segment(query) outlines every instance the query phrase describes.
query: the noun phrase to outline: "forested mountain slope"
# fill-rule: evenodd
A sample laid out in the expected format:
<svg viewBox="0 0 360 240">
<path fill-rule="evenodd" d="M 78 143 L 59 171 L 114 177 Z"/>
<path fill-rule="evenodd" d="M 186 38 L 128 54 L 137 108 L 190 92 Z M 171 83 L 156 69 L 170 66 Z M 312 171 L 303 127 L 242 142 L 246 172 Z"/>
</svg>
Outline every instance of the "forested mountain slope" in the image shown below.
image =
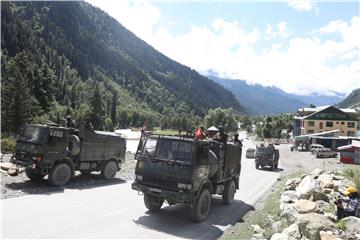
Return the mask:
<svg viewBox="0 0 360 240">
<path fill-rule="evenodd" d="M 168 58 L 141 40 L 104 12 L 84 2 L 7 2 L 1 1 L 2 101 L 2 131 L 14 131 L 23 123 L 49 119 L 57 122 L 67 114 L 72 114 L 79 120 L 89 113 L 95 126 L 101 128 L 136 126 L 140 126 L 146 119 L 152 123 L 166 120 L 171 124 L 189 124 L 190 120 L 205 115 L 209 109 L 218 107 L 227 108 L 231 107 L 239 111 L 243 109 L 233 95 L 222 87 L 200 75 L 195 71 Z"/>
</svg>

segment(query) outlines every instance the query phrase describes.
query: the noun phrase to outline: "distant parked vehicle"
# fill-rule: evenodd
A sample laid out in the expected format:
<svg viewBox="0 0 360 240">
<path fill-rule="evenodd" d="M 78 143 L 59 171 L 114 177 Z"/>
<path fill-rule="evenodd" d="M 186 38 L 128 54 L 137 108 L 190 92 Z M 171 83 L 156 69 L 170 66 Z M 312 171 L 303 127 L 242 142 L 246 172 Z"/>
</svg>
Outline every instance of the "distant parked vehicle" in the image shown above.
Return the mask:
<svg viewBox="0 0 360 240">
<path fill-rule="evenodd" d="M 255 158 L 255 149 L 251 148 L 248 148 L 246 151 L 246 158 Z"/>
<path fill-rule="evenodd" d="M 311 143 L 310 148 L 311 153 L 315 153 L 318 149 L 321 149 L 325 148 L 323 145 L 319 144 L 312 144 Z"/>
<path fill-rule="evenodd" d="M 326 148 L 322 148 L 318 149 L 315 153 L 316 153 L 316 157 L 318 158 L 322 158 L 323 156 L 323 158 L 328 157 L 328 158 L 333 157 L 337 157 L 337 152 L 330 150 L 332 149 Z"/>
</svg>

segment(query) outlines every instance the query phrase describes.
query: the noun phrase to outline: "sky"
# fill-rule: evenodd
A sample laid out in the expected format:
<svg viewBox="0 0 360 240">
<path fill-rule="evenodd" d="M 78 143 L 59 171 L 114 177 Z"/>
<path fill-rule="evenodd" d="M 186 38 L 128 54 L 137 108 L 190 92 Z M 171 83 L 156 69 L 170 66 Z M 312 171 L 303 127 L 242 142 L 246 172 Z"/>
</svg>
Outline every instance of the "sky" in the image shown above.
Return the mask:
<svg viewBox="0 0 360 240">
<path fill-rule="evenodd" d="M 287 92 L 306 95 L 315 93 L 319 94 L 332 95 L 336 92 L 349 94 L 353 90 L 360 87 L 360 7 L 358 1 L 347 0 L 341 1 L 285 0 L 276 2 L 263 0 L 247 1 L 215 1 L 189 0 L 165 1 L 123 0 L 119 1 L 109 0 L 87 0 L 91 4 L 100 8 L 116 19 L 124 26 L 156 49 L 175 61 L 188 66 L 204 75 L 211 73 L 224 78 L 245 80 L 250 84 L 257 83 L 266 86 L 276 86 Z"/>
</svg>

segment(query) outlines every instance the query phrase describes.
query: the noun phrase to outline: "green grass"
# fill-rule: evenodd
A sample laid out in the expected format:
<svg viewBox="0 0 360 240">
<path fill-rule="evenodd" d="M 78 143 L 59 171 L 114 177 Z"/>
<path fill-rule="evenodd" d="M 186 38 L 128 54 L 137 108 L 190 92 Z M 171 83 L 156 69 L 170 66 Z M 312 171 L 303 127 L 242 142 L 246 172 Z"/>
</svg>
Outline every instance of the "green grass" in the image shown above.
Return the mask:
<svg viewBox="0 0 360 240">
<path fill-rule="evenodd" d="M 345 176 L 352 180 L 355 184 L 357 189 L 360 190 L 360 166 L 353 166 L 351 169 L 350 167 L 344 170 Z"/>
<path fill-rule="evenodd" d="M 220 239 L 222 240 L 239 239 L 251 239 L 252 235 L 254 234 L 253 229 L 251 226 L 256 224 L 261 226 L 265 231 L 264 235 L 268 240 L 272 234 L 272 223 L 268 219 L 269 214 L 274 222 L 279 221 L 281 212 L 280 207 L 280 198 L 283 191 L 283 187 L 286 181 L 291 178 L 298 177 L 302 174 L 298 172 L 290 175 L 286 177 L 276 184 L 275 189 L 267 198 L 263 208 L 258 210 L 254 213 L 248 214 L 244 217 L 244 223 L 235 225 L 226 231 Z"/>
<path fill-rule="evenodd" d="M 342 220 L 340 220 L 335 224 L 335 228 L 339 230 L 344 230 L 342 231 L 346 230 L 346 222 Z"/>
</svg>

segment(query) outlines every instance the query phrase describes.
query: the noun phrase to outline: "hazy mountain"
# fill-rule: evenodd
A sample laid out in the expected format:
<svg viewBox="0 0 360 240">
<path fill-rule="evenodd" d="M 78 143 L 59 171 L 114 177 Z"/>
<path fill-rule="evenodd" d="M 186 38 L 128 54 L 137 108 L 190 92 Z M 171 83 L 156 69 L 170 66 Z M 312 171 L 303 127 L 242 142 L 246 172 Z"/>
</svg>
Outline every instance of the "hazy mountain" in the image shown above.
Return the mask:
<svg viewBox="0 0 360 240">
<path fill-rule="evenodd" d="M 305 95 L 287 94 L 287 95 L 291 97 L 299 100 L 308 104 L 314 104 L 315 106 L 334 105 L 338 103 L 343 100 L 346 96 L 347 95 L 343 93 L 333 92 L 333 96 L 322 95 L 318 94 Z"/>
<path fill-rule="evenodd" d="M 235 80 L 223 79 L 213 76 L 207 76 L 212 80 L 222 85 L 233 93 L 234 95 L 241 103 L 247 110 L 250 114 L 255 115 L 272 114 L 276 114 L 288 112 L 295 112 L 300 108 L 308 105 L 308 103 L 303 102 L 295 98 L 278 88 L 274 87 L 265 87 L 259 84 L 251 85 L 247 84 L 246 81 L 240 80 Z"/>
<path fill-rule="evenodd" d="M 353 90 L 345 99 L 338 104 L 339 107 L 346 108 L 360 108 L 360 88 Z"/>
</svg>

